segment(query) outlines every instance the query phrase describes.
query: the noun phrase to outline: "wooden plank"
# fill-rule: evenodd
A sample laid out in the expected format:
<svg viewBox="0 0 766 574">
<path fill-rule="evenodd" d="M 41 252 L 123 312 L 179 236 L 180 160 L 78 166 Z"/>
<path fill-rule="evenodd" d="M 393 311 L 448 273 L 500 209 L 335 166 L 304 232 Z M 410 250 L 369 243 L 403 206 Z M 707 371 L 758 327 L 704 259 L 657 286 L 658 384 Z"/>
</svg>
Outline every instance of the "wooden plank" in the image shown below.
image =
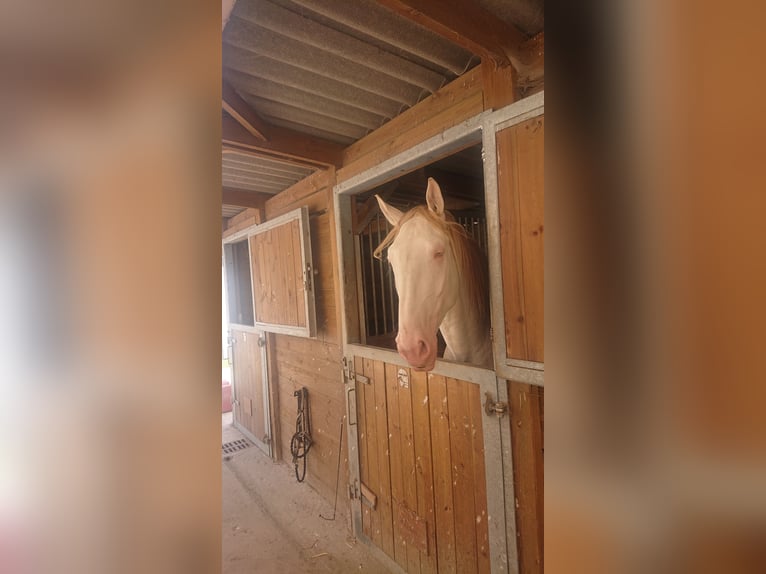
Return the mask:
<svg viewBox="0 0 766 574">
<path fill-rule="evenodd" d="M 300 181 L 269 199 L 265 204 L 266 218 L 270 219 L 294 209 L 299 201 L 324 189 L 329 186 L 330 176 L 328 170 L 318 170 Z"/>
<path fill-rule="evenodd" d="M 420 558 L 421 552 L 426 556 L 428 552 L 428 531 L 426 517 L 419 514 L 418 495 L 418 485 L 414 435 L 411 373 L 410 369 L 391 365 L 397 376 L 400 371 L 407 376 L 408 385 L 404 386 L 396 382 L 398 393 L 400 432 L 400 444 L 402 464 L 403 493 L 404 497 L 403 501 L 407 508 L 417 513 L 423 519 L 426 530 L 425 548 L 421 549 L 408 543 L 407 548 L 407 570 L 410 574 L 420 572 Z M 422 429 L 427 432 L 427 426 Z"/>
<path fill-rule="evenodd" d="M 476 519 L 477 571 L 481 574 L 488 574 L 491 569 L 490 560 L 486 478 L 485 461 L 483 419 L 483 408 L 480 389 L 478 385 L 469 385 L 468 390 L 468 408 L 471 430 L 471 454 L 474 478 L 474 500 Z"/>
<path fill-rule="evenodd" d="M 370 472 L 369 469 L 370 461 L 368 445 L 367 418 L 367 399 L 366 394 L 369 387 L 357 381 L 356 386 L 356 394 L 358 425 L 360 481 L 364 483 L 369 483 Z M 363 532 L 368 539 L 372 539 L 371 515 L 369 510 L 366 506 L 362 505 L 362 518 Z M 354 357 L 354 369 L 356 373 L 364 373 L 364 360 L 359 357 Z"/>
<path fill-rule="evenodd" d="M 543 455 L 542 432 L 539 398 L 543 391 L 542 388 L 513 381 L 508 381 L 508 389 L 512 446 L 514 455 L 513 466 L 516 508 L 517 545 L 519 552 L 519 571 L 534 573 L 543 572 L 543 508 Z"/>
<path fill-rule="evenodd" d="M 451 82 L 427 98 L 388 122 L 381 127 L 346 148 L 343 155 L 343 164 L 344 168 L 356 162 L 373 151 L 385 145 L 390 146 L 392 141 L 400 134 L 415 129 L 426 121 L 431 119 L 450 109 L 460 102 L 481 93 L 482 87 L 482 77 L 480 69 L 476 67 Z M 349 176 L 341 177 L 339 172 L 338 181 L 345 179 Z"/>
<path fill-rule="evenodd" d="M 263 141 L 254 136 L 227 113 L 222 113 L 222 143 L 224 148 L 257 152 L 260 156 L 288 159 L 293 160 L 298 163 L 320 167 L 341 165 L 344 146 L 333 142 L 282 127 L 274 126 L 269 126 L 269 141 Z"/>
<path fill-rule="evenodd" d="M 230 218 L 226 228 L 222 234 L 222 238 L 224 239 L 236 233 L 253 225 L 255 225 L 261 222 L 261 217 L 258 210 L 248 209 L 233 217 Z M 233 224 L 232 220 L 242 215 L 246 216 L 243 219 Z"/>
<path fill-rule="evenodd" d="M 234 226 L 239 224 L 244 221 L 252 219 L 256 217 L 258 213 L 258 210 L 254 208 L 248 208 L 236 215 L 231 217 L 228 221 L 229 225 L 227 230 Z"/>
<path fill-rule="evenodd" d="M 539 117 L 524 122 L 516 127 L 517 139 L 517 178 L 521 229 L 525 320 L 527 335 L 528 360 L 544 362 L 544 153 L 544 117 Z"/>
<path fill-rule="evenodd" d="M 426 373 L 410 371 L 410 382 L 413 428 L 418 515 L 425 519 L 427 524 L 428 552 L 420 554 L 420 569 L 423 574 L 435 574 L 437 569 L 436 512 L 435 513 L 433 457 L 430 424 L 430 398 Z"/>
<path fill-rule="evenodd" d="M 330 265 L 332 280 L 332 296 L 324 297 L 324 317 L 330 323 L 332 316 L 329 312 L 331 305 L 335 313 L 332 329 L 328 329 L 328 336 L 331 340 L 340 342 L 340 333 L 343 320 L 342 308 L 341 279 L 338 262 L 339 258 L 339 247 L 337 243 L 336 228 L 336 216 L 333 198 L 333 187 L 335 183 L 335 170 L 331 168 L 328 172 L 328 186 L 325 190 L 328 212 L 327 223 L 321 227 L 317 224 L 318 229 L 326 228 L 329 237 L 331 261 Z M 323 263 L 320 268 L 320 274 L 326 269 Z M 323 285 L 330 285 L 330 281 L 325 281 L 323 277 Z M 327 252 L 325 247 L 321 252 Z"/>
<path fill-rule="evenodd" d="M 401 502 L 397 504 L 397 510 L 395 518 L 395 523 L 398 530 L 402 533 L 402 537 L 408 541 L 408 545 L 418 551 L 423 552 L 427 552 L 428 544 L 426 522 L 413 511 L 408 508 L 405 504 Z"/>
<path fill-rule="evenodd" d="M 408 570 L 407 561 L 407 542 L 404 533 L 400 531 L 400 522 L 401 506 L 405 505 L 404 485 L 402 471 L 402 463 L 403 453 L 399 405 L 399 386 L 397 380 L 397 369 L 395 365 L 385 363 L 386 394 L 388 417 L 390 455 L 391 499 L 394 517 L 393 522 L 394 554 L 395 561 L 406 571 Z"/>
<path fill-rule="evenodd" d="M 251 256 L 251 268 L 253 291 L 254 308 L 255 318 L 259 316 L 266 303 L 265 284 L 264 280 L 265 272 L 263 252 L 262 247 L 263 235 L 254 236 L 249 239 Z"/>
<path fill-rule="evenodd" d="M 305 288 L 303 280 L 303 267 L 301 251 L 301 235 L 299 223 L 296 219 L 292 225 L 290 238 L 293 256 L 292 262 L 293 266 L 295 301 L 294 300 L 295 310 L 296 324 L 303 326 L 307 326 L 307 322 L 305 300 Z M 320 248 L 324 245 L 318 242 L 316 245 Z"/>
<path fill-rule="evenodd" d="M 376 0 L 381 4 L 400 15 L 413 21 L 471 52 L 500 65 L 512 63 L 519 69 L 528 63 L 523 59 L 528 56 L 521 47 L 527 39 L 527 35 L 513 25 L 503 20 L 481 7 L 478 3 L 456 2 L 445 2 L 441 0 Z"/>
<path fill-rule="evenodd" d="M 368 480 L 364 481 L 376 494 L 380 494 L 380 476 L 379 465 L 377 417 L 375 415 L 375 390 L 373 385 L 369 385 L 365 390 L 366 427 L 368 456 Z M 378 509 L 370 512 L 370 538 L 377 547 L 382 549 L 381 511 Z M 374 376 L 373 360 L 364 358 L 363 363 L 363 374 L 371 380 Z"/>
<path fill-rule="evenodd" d="M 471 435 L 471 423 L 469 410 L 468 387 L 472 384 L 447 377 L 447 394 L 449 410 L 450 449 L 452 464 L 452 477 L 454 508 L 456 564 L 457 572 L 475 572 L 477 567 L 476 530 L 477 517 L 474 504 L 474 480 Z"/>
<path fill-rule="evenodd" d="M 428 381 L 434 481 L 434 495 L 438 570 L 440 574 L 456 572 L 455 524 L 452 476 L 452 460 L 451 456 L 448 401 L 445 377 L 429 374 Z"/>
<path fill-rule="evenodd" d="M 283 249 L 285 250 L 284 259 L 288 279 L 287 284 L 287 297 L 286 308 L 289 324 L 293 324 L 301 326 L 305 326 L 305 309 L 302 285 L 302 281 L 300 277 L 300 235 L 298 225 L 298 220 L 293 220 L 290 225 L 285 227 L 284 244 Z M 303 310 L 303 317 L 301 320 L 301 315 L 300 310 Z"/>
<path fill-rule="evenodd" d="M 274 339 L 275 335 L 271 333 L 265 333 L 267 344 L 266 348 L 268 381 L 269 403 L 271 420 L 272 446 L 272 459 L 275 461 L 281 461 L 283 456 L 281 445 L 281 433 L 280 404 L 279 387 L 277 383 L 277 371 L 276 354 L 274 348 Z"/>
<path fill-rule="evenodd" d="M 483 111 L 483 98 L 480 91 L 440 114 L 425 121 L 409 130 L 401 132 L 381 146 L 353 163 L 345 165 L 337 173 L 338 182 L 344 181 L 368 169 L 377 165 L 399 153 L 406 151 L 431 137 L 439 134 L 443 131 L 475 116 Z"/>
<path fill-rule="evenodd" d="M 375 410 L 377 429 L 377 436 L 379 479 L 378 499 L 380 507 L 382 548 L 387 555 L 394 559 L 393 522 L 393 516 L 391 500 L 391 493 L 389 433 L 386 391 L 385 364 L 381 361 L 373 361 L 373 379 L 375 397 Z"/>
<path fill-rule="evenodd" d="M 222 80 L 222 108 L 254 137 L 263 142 L 268 141 L 269 127 L 268 123 L 260 117 L 252 107 L 240 97 L 232 86 L 226 80 Z"/>
<path fill-rule="evenodd" d="M 498 67 L 488 61 L 483 61 L 481 65 L 484 102 L 484 110 L 496 110 L 501 108 L 514 102 L 515 98 L 515 70 L 512 66 Z"/>
<path fill-rule="evenodd" d="M 528 360 L 522 281 L 522 273 L 521 230 L 516 178 L 518 172 L 514 150 L 516 134 L 515 127 L 511 127 L 496 133 L 498 172 L 498 204 L 500 223 L 500 236 L 506 339 L 506 352 L 508 357 Z"/>
<path fill-rule="evenodd" d="M 535 36 L 529 39 L 523 44 L 521 48 L 524 53 L 523 59 L 528 63 L 520 72 L 518 82 L 520 87 L 525 89 L 525 95 L 530 95 L 530 92 L 541 89 L 544 84 L 544 31 L 542 31 Z"/>
</svg>

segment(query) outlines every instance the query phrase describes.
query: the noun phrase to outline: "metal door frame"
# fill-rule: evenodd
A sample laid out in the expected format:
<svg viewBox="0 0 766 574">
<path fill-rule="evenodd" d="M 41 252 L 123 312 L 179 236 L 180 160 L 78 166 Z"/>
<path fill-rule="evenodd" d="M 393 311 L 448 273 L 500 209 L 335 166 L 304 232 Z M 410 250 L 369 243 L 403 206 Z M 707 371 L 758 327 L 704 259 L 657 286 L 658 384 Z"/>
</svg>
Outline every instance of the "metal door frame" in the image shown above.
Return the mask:
<svg viewBox="0 0 766 574">
<path fill-rule="evenodd" d="M 342 320 L 341 324 L 347 417 L 346 427 L 349 449 L 349 488 L 360 483 L 359 440 L 356 424 L 356 381 L 348 374 L 354 363 L 354 355 L 407 367 L 406 363 L 396 352 L 362 345 L 357 342 L 361 340 L 359 326 L 348 312 L 358 309 L 353 234 L 351 223 L 351 195 L 363 192 L 468 146 L 483 143 L 485 191 L 490 259 L 491 306 L 495 357 L 499 346 L 498 334 L 502 333 L 502 361 L 496 359 L 495 371 L 437 359 L 433 373 L 479 384 L 481 394 L 488 393 L 498 401 L 508 404 L 506 374 L 529 369 L 505 365 L 505 346 L 502 292 L 502 275 L 498 275 L 500 258 L 495 131 L 539 114 L 545 97 L 542 92 L 494 112 L 485 111 L 379 164 L 335 185 L 333 191 L 341 294 Z M 510 426 L 506 419 L 483 414 L 483 421 L 488 514 L 494 509 L 500 509 L 489 523 L 489 539 L 491 572 L 518 572 L 518 564 Z M 375 555 L 397 572 L 403 571 L 397 564 L 363 534 L 361 501 L 361 496 L 351 502 L 353 530 L 356 536 L 365 542 Z M 502 373 L 497 368 L 502 362 Z"/>
</svg>

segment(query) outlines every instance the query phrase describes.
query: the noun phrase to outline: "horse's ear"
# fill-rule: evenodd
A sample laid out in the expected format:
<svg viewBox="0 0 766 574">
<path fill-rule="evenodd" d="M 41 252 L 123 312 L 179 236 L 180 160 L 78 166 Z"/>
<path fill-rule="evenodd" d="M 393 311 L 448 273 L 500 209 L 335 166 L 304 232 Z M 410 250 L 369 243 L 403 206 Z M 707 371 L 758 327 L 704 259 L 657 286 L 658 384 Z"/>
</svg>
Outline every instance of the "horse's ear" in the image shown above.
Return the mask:
<svg viewBox="0 0 766 574">
<path fill-rule="evenodd" d="M 396 226 L 403 215 L 401 211 L 394 207 L 386 203 L 381 197 L 376 194 L 375 196 L 382 212 L 385 217 L 392 226 Z"/>
<path fill-rule="evenodd" d="M 429 178 L 426 193 L 426 201 L 429 208 L 433 212 L 443 218 L 444 216 L 444 201 L 441 190 L 437 182 L 433 178 Z"/>
</svg>

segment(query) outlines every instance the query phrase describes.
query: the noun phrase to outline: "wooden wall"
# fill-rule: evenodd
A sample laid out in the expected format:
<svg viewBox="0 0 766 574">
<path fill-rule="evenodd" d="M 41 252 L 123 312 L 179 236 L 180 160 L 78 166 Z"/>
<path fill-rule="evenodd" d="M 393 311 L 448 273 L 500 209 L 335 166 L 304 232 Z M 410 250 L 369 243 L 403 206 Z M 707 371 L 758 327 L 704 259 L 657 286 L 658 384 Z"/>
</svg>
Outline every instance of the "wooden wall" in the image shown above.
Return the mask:
<svg viewBox="0 0 766 574">
<path fill-rule="evenodd" d="M 297 400 L 292 393 L 304 386 L 308 388 L 313 443 L 307 459 L 306 482 L 321 494 L 331 506 L 334 499 L 337 469 L 340 424 L 345 412 L 345 402 L 341 363 L 341 353 L 335 265 L 335 247 L 334 216 L 332 212 L 332 187 L 334 183 L 334 171 L 319 171 L 267 201 L 262 214 L 255 209 L 248 209 L 237 216 L 238 220 L 224 232 L 224 237 L 259 221 L 266 221 L 303 206 L 309 207 L 309 224 L 315 272 L 314 281 L 317 321 L 317 337 L 312 339 L 276 334 L 269 335 L 270 373 L 273 396 L 275 425 L 278 429 L 275 446 L 285 464 L 291 464 L 290 441 L 295 429 Z M 338 513 L 348 515 L 347 485 L 348 481 L 347 448 L 344 437 L 339 490 Z"/>
</svg>

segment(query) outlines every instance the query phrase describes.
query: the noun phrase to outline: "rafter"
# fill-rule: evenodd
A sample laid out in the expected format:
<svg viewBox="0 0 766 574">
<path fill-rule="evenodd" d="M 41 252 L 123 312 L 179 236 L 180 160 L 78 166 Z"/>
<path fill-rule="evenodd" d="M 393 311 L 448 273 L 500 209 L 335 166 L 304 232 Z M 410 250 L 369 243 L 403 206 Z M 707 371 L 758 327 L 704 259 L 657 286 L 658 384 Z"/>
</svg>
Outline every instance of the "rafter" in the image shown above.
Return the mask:
<svg viewBox="0 0 766 574">
<path fill-rule="evenodd" d="M 504 66 L 510 63 L 518 70 L 523 68 L 528 64 L 525 60 L 526 55 L 520 46 L 527 40 L 527 35 L 513 25 L 502 20 L 476 3 L 446 1 L 442 0 L 377 0 L 379 4 L 415 22 L 478 55 L 485 59 L 490 59 L 498 66 Z"/>
<path fill-rule="evenodd" d="M 264 141 L 254 136 L 228 114 L 224 113 L 222 117 L 222 142 L 224 149 L 254 151 L 263 156 L 290 159 L 302 164 L 316 166 L 340 166 L 342 162 L 342 153 L 344 149 L 342 145 L 278 126 L 269 126 L 269 141 Z"/>
<path fill-rule="evenodd" d="M 270 128 L 266 121 L 261 118 L 250 105 L 241 98 L 230 84 L 224 80 L 222 84 L 222 108 L 251 134 L 258 139 L 264 141 L 268 141 L 268 135 Z"/>
</svg>

